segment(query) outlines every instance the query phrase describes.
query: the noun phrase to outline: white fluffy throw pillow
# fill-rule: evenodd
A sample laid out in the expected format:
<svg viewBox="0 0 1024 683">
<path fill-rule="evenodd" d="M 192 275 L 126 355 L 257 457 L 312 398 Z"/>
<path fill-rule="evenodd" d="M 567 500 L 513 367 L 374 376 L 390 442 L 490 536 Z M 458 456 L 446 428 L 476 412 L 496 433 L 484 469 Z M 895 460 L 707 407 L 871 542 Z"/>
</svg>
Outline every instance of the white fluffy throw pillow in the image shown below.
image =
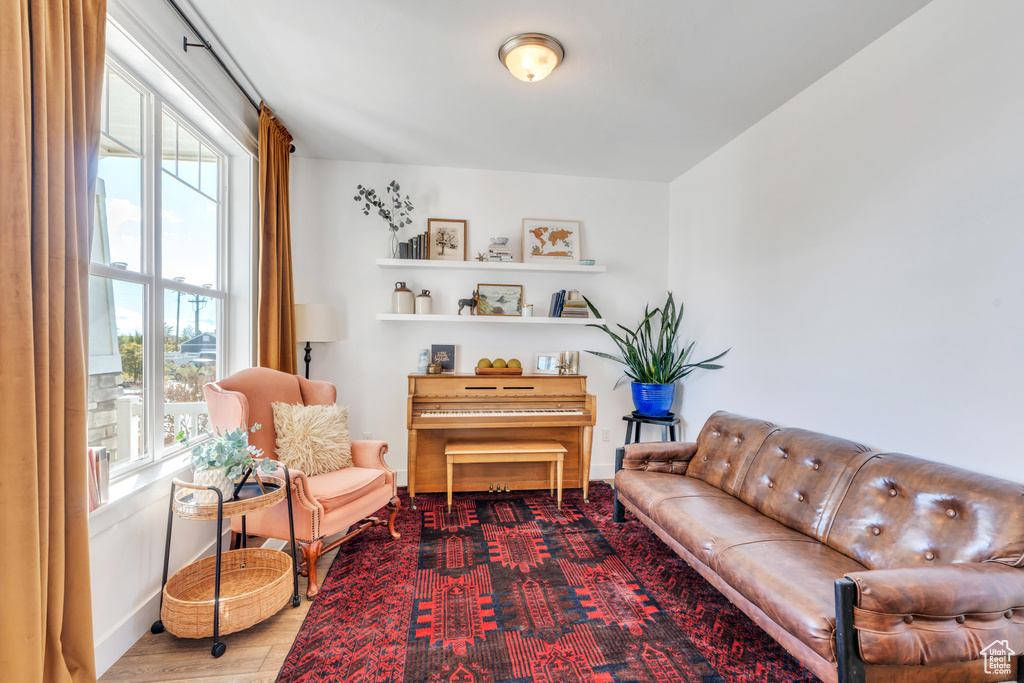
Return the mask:
<svg viewBox="0 0 1024 683">
<path fill-rule="evenodd" d="M 289 468 L 297 469 L 309 476 L 330 472 L 353 465 L 347 419 L 349 407 L 336 405 L 305 405 L 272 402 L 276 435 L 277 460 Z"/>
</svg>

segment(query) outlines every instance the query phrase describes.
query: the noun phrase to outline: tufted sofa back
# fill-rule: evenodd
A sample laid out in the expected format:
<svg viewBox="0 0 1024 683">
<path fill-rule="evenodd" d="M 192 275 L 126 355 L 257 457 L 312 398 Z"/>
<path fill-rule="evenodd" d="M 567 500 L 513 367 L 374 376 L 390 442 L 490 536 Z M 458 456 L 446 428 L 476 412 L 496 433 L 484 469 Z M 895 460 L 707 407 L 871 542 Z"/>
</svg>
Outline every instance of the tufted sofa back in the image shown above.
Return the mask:
<svg viewBox="0 0 1024 683">
<path fill-rule="evenodd" d="M 739 486 L 737 497 L 763 514 L 822 542 L 830 522 L 854 474 L 874 454 L 866 447 L 850 441 L 802 429 L 782 428 L 771 433 L 752 460 Z"/>
<path fill-rule="evenodd" d="M 969 562 L 997 562 L 1013 566 L 1024 566 L 1024 485 L 901 454 L 874 454 L 855 471 L 831 522 L 824 543 L 872 569 L 883 569 Z"/>
<path fill-rule="evenodd" d="M 878 453 L 851 441 L 801 429 L 781 428 L 771 423 L 718 411 L 709 418 L 698 437 L 695 451 L 685 474 L 729 493 L 767 516 L 817 540 L 873 570 L 970 562 L 995 562 L 1024 567 L 1024 485 L 901 454 Z"/>
<path fill-rule="evenodd" d="M 687 468 L 686 475 L 703 481 L 736 497 L 743 474 L 767 437 L 778 428 L 769 422 L 739 416 L 723 411 L 718 411 L 709 417 L 697 438 L 697 451 Z"/>
</svg>

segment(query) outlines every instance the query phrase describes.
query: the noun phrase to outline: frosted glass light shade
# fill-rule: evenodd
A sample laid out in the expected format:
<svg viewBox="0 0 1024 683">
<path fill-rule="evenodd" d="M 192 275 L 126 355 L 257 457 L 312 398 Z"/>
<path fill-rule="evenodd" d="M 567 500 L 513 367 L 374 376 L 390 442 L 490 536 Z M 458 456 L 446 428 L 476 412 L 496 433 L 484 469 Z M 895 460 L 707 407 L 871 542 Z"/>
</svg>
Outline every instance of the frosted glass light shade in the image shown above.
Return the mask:
<svg viewBox="0 0 1024 683">
<path fill-rule="evenodd" d="M 551 36 L 538 33 L 527 33 L 514 36 L 505 41 L 499 49 L 499 59 L 516 78 L 523 81 L 534 82 L 541 80 L 551 73 L 564 57 L 564 50 L 561 44 Z"/>
<path fill-rule="evenodd" d="M 338 324 L 336 312 L 334 306 L 314 304 L 296 304 L 295 309 L 296 340 L 300 342 L 331 342 L 339 340 Z"/>
</svg>

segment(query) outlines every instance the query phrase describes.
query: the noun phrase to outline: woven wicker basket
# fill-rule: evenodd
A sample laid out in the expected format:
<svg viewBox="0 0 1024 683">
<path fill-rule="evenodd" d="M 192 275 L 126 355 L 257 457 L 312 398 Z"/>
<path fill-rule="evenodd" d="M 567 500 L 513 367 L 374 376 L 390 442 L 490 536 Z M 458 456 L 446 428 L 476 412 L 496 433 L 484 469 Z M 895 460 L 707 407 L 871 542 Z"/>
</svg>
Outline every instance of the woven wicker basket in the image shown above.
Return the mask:
<svg viewBox="0 0 1024 683">
<path fill-rule="evenodd" d="M 219 634 L 223 635 L 245 629 L 279 611 L 292 598 L 292 558 L 284 552 L 261 548 L 247 548 L 222 553 Z M 178 571 L 165 585 L 160 619 L 167 631 L 181 638 L 202 638 L 213 636 L 215 573 L 215 556 L 210 556 L 199 560 Z"/>
<path fill-rule="evenodd" d="M 237 516 L 264 509 L 285 499 L 285 480 L 281 477 L 266 475 L 259 475 L 264 484 L 268 486 L 269 490 L 266 494 L 235 501 L 225 501 L 223 505 L 223 518 Z M 192 502 L 193 487 L 177 480 L 174 481 L 182 487 L 175 492 L 174 503 L 174 511 L 177 516 L 184 519 L 213 520 L 217 519 L 217 504 L 199 505 Z"/>
</svg>

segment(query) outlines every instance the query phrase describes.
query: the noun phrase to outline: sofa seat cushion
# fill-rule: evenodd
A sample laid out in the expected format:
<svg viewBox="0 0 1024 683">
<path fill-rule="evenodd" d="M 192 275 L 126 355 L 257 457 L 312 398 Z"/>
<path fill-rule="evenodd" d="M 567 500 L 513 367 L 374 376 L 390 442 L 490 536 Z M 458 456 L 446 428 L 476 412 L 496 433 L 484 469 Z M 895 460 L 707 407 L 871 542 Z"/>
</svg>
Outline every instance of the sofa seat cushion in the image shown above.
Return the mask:
<svg viewBox="0 0 1024 683">
<path fill-rule="evenodd" d="M 307 478 L 308 483 L 311 494 L 322 506 L 326 512 L 343 506 L 386 485 L 385 472 L 382 470 L 357 467 L 348 467 L 339 470 Z"/>
<path fill-rule="evenodd" d="M 803 541 L 767 541 L 732 546 L 722 553 L 718 561 L 718 574 L 734 589 L 757 606 L 774 621 L 829 662 L 835 662 L 835 627 L 834 582 L 849 572 L 863 571 L 863 565 L 808 537 Z"/>
<path fill-rule="evenodd" d="M 638 470 L 620 470 L 615 477 L 615 485 L 619 496 L 626 499 L 641 512 L 652 518 L 652 510 L 658 507 L 665 500 L 679 497 L 700 496 L 708 496 L 720 498 L 731 497 L 722 491 L 702 481 L 675 474 Z"/>
<path fill-rule="evenodd" d="M 665 499 L 653 507 L 649 516 L 673 538 L 712 570 L 717 571 L 718 559 L 722 552 L 735 545 L 768 540 L 807 541 L 811 539 L 763 515 L 742 502 L 730 496 L 691 496 Z"/>
</svg>

